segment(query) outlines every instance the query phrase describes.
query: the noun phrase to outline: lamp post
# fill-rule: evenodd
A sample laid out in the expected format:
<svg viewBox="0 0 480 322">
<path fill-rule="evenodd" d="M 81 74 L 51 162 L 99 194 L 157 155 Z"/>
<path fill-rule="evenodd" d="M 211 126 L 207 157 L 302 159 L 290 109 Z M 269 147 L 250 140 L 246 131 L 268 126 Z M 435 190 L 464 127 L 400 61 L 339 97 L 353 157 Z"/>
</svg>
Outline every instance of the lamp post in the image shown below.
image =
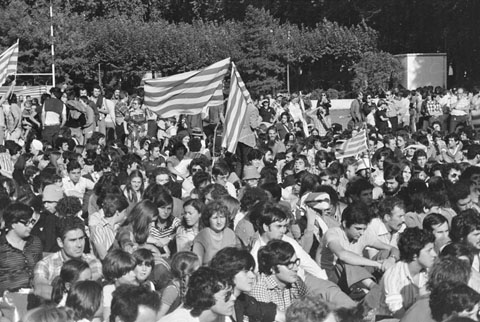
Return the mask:
<svg viewBox="0 0 480 322">
<path fill-rule="evenodd" d="M 50 0 L 50 27 L 51 45 L 52 65 L 52 85 L 54 88 L 56 84 L 55 81 L 55 61 L 54 42 L 54 37 L 53 18 L 53 7 L 52 0 Z"/>
</svg>

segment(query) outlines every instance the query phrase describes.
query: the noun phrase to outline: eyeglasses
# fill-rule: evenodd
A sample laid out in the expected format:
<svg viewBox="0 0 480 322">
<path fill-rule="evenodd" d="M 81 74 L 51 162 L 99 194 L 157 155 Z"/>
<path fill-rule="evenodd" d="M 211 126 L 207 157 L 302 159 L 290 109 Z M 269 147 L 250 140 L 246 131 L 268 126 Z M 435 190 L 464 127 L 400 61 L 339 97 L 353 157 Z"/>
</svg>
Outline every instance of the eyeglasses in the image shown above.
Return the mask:
<svg viewBox="0 0 480 322">
<path fill-rule="evenodd" d="M 280 265 L 283 265 L 287 267 L 287 268 L 291 270 L 292 269 L 295 267 L 298 267 L 300 264 L 300 258 L 295 259 L 297 260 L 287 262 Z"/>
<path fill-rule="evenodd" d="M 29 225 L 33 226 L 35 225 L 37 221 L 35 219 L 31 218 L 31 219 L 27 221 L 25 220 L 19 220 L 18 223 L 20 223 L 24 225 L 25 226 L 29 226 Z"/>
</svg>

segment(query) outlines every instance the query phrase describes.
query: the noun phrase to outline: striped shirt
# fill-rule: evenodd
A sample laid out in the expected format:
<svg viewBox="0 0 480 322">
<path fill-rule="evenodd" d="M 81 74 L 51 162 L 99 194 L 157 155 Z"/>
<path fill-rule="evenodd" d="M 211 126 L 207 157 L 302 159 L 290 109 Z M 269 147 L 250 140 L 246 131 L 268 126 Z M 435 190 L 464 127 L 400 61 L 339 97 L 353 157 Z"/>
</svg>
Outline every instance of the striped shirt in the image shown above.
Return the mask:
<svg viewBox="0 0 480 322">
<path fill-rule="evenodd" d="M 6 239 L 6 235 L 1 235 L 0 240 L 0 294 L 3 294 L 5 290 L 13 290 L 21 288 L 27 288 L 31 287 L 31 281 L 33 277 L 33 270 L 37 262 L 39 262 L 42 258 L 42 244 L 40 240 L 37 236 L 30 236 L 27 240 L 22 251 L 12 246 Z"/>
<path fill-rule="evenodd" d="M 173 219 L 172 223 L 169 225 L 165 227 L 160 229 L 156 227 L 152 226 L 150 229 L 150 236 L 154 237 L 155 238 L 173 238 L 176 232 L 178 227 L 182 224 L 180 219 L 176 217 L 172 217 Z"/>
<path fill-rule="evenodd" d="M 95 244 L 100 244 L 104 246 L 107 251 L 114 243 L 116 235 L 119 227 L 119 225 L 112 226 L 106 219 L 104 215 L 103 210 L 99 210 L 97 219 L 100 221 L 93 226 L 89 226 L 91 231 L 91 241 Z"/>
</svg>

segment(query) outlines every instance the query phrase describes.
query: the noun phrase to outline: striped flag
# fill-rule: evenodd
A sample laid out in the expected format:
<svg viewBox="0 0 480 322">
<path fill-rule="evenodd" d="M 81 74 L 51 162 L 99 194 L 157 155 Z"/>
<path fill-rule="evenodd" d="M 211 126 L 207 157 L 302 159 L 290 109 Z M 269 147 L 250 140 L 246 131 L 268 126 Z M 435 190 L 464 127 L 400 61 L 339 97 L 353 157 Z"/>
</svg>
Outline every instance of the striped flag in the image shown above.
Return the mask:
<svg viewBox="0 0 480 322">
<path fill-rule="evenodd" d="M 250 95 L 244 84 L 234 63 L 232 61 L 232 67 L 230 85 L 230 89 L 225 118 L 225 125 L 222 146 L 232 153 L 235 153 L 238 141 L 245 121 L 247 110 L 247 105 L 252 103 Z"/>
<path fill-rule="evenodd" d="M 203 69 L 198 71 L 193 71 L 162 78 L 146 80 L 144 89 L 145 93 L 144 105 L 164 118 L 174 116 L 181 114 L 194 115 L 201 113 L 203 108 L 208 105 L 211 106 L 223 104 L 223 99 L 222 82 L 228 70 L 231 58 L 227 58 Z"/>
<path fill-rule="evenodd" d="M 13 74 L 17 74 L 18 51 L 19 42 L 17 39 L 17 42 L 5 51 L 0 55 L 0 86 L 5 83 L 7 76 Z"/>
<path fill-rule="evenodd" d="M 355 136 L 347 140 L 335 151 L 335 155 L 337 159 L 345 158 L 358 155 L 364 152 L 367 152 L 366 130 L 362 128 L 362 130 L 358 132 Z"/>
</svg>

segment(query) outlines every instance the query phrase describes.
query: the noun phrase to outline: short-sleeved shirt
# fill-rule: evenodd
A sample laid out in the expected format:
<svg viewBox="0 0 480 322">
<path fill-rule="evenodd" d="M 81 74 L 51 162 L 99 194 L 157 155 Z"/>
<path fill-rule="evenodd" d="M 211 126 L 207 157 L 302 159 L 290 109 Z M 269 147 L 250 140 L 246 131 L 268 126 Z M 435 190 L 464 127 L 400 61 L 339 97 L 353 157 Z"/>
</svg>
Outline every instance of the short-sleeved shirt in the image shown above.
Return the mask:
<svg viewBox="0 0 480 322">
<path fill-rule="evenodd" d="M 50 284 L 51 284 L 54 278 L 60 275 L 61 269 L 64 262 L 68 260 L 62 254 L 61 250 L 46 257 L 37 263 L 34 270 L 34 279 L 41 278 L 45 280 Z M 88 263 L 90 268 L 92 272 L 92 280 L 97 280 L 101 279 L 103 275 L 101 262 L 94 256 L 89 254 L 83 254 L 81 259 Z"/>
<path fill-rule="evenodd" d="M 364 234 L 365 234 L 368 240 L 373 240 L 377 239 L 379 241 L 383 243 L 391 246 L 397 248 L 397 244 L 398 238 L 400 233 L 404 231 L 406 225 L 403 225 L 399 231 L 393 233 L 389 232 L 385 224 L 382 220 L 378 218 L 374 218 L 369 224 Z M 371 259 L 379 252 L 378 250 L 367 246 L 368 257 Z"/>
<path fill-rule="evenodd" d="M 326 271 L 329 278 L 333 272 L 334 274 L 334 268 L 337 263 L 338 258 L 328 247 L 332 241 L 338 241 L 344 249 L 359 255 L 359 256 L 363 256 L 363 252 L 366 247 L 371 244 L 364 234 L 357 240 L 359 241 L 351 242 L 349 241 L 344 230 L 340 227 L 333 227 L 328 230 L 325 234 L 323 238 L 323 247 L 321 257 L 321 267 Z"/>
<path fill-rule="evenodd" d="M 218 251 L 226 247 L 232 247 L 239 246 L 238 240 L 235 234 L 231 229 L 227 228 L 223 231 L 223 237 L 220 243 L 216 242 L 212 239 L 211 233 L 211 229 L 207 227 L 199 232 L 194 241 L 194 245 L 196 244 L 200 246 L 203 250 L 203 264 L 208 264 L 210 261 Z"/>
<path fill-rule="evenodd" d="M 7 240 L 5 234 L 0 237 L 0 294 L 3 294 L 5 290 L 15 290 L 21 288 L 30 288 L 33 275 L 33 271 L 36 263 L 40 261 L 42 257 L 42 244 L 40 240 L 37 236 L 30 236 L 25 243 L 23 251 L 12 246 Z"/>
</svg>

